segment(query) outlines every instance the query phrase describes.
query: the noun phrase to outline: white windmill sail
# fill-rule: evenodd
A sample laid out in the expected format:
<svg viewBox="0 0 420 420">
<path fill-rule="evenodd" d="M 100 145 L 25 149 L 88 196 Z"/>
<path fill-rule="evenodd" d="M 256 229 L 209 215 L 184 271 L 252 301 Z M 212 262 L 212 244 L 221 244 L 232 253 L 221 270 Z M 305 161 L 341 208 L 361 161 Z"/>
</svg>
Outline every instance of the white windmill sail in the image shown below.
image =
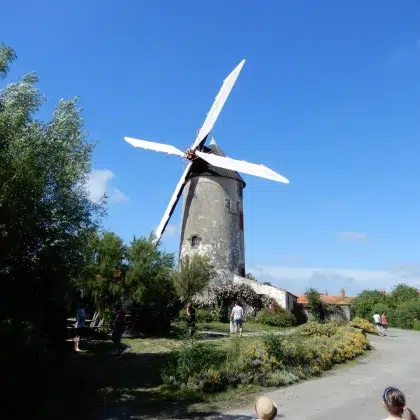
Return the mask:
<svg viewBox="0 0 420 420">
<path fill-rule="evenodd" d="M 165 229 L 176 206 L 181 195 L 186 182 L 186 179 L 188 175 L 192 165 L 192 161 L 190 161 L 184 171 L 177 185 L 168 205 L 166 210 L 158 227 L 155 232 L 155 236 L 157 241 L 159 241 L 163 234 Z"/>
<path fill-rule="evenodd" d="M 148 150 L 152 150 L 180 156 L 182 157 L 185 155 L 182 151 L 171 145 L 157 143 L 129 137 L 124 137 L 124 140 L 133 146 L 138 148 L 142 148 Z"/>
<path fill-rule="evenodd" d="M 197 151 L 196 150 L 195 154 L 207 162 L 214 166 L 226 169 L 244 173 L 268 179 L 279 182 L 288 184 L 289 180 L 283 176 L 277 173 L 264 165 L 260 164 L 256 164 L 250 163 L 246 161 L 240 160 L 236 160 L 231 158 L 220 156 L 214 154 Z"/>
<path fill-rule="evenodd" d="M 215 98 L 214 102 L 210 110 L 207 115 L 205 120 L 197 135 L 196 139 L 192 145 L 190 150 L 194 151 L 199 145 L 204 138 L 209 134 L 213 127 L 228 97 L 234 85 L 245 62 L 243 59 L 237 66 L 227 77 L 224 81 L 222 86 L 219 92 Z"/>
</svg>

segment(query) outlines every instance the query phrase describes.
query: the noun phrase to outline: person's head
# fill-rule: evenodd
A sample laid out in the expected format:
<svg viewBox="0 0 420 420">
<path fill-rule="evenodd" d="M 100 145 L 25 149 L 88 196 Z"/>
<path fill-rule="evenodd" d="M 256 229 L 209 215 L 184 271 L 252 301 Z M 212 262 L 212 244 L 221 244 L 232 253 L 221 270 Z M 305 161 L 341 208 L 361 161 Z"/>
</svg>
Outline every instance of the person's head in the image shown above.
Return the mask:
<svg viewBox="0 0 420 420">
<path fill-rule="evenodd" d="M 238 299 L 235 303 L 236 306 L 241 306 L 240 302 Z"/>
<path fill-rule="evenodd" d="M 389 387 L 384 390 L 382 398 L 383 400 L 383 404 L 389 413 L 394 416 L 402 417 L 403 413 L 407 415 L 404 417 L 408 420 L 417 420 L 416 416 L 410 409 L 406 407 L 406 400 L 404 394 L 398 389 L 394 387 Z"/>
<path fill-rule="evenodd" d="M 385 316 L 386 315 L 384 311 L 382 314 L 382 316 Z"/>
<path fill-rule="evenodd" d="M 256 401 L 255 406 L 255 410 L 259 420 L 273 420 L 277 415 L 277 407 L 276 405 L 270 398 L 266 397 L 261 397 Z"/>
</svg>

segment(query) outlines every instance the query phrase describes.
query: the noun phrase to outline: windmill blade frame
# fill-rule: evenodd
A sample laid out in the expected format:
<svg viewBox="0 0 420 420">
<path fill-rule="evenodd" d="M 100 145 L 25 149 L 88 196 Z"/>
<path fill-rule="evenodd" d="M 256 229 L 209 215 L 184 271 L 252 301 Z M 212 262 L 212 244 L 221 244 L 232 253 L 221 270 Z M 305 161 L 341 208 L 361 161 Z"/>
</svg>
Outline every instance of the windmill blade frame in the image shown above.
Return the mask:
<svg viewBox="0 0 420 420">
<path fill-rule="evenodd" d="M 145 140 L 128 137 L 124 137 L 124 140 L 131 145 L 137 148 L 142 148 L 147 150 L 151 150 L 179 156 L 184 158 L 184 153 L 180 150 L 174 146 L 166 144 L 147 141 Z"/>
<path fill-rule="evenodd" d="M 190 150 L 194 152 L 200 144 L 212 130 L 219 115 L 241 71 L 243 66 L 246 63 L 244 58 L 226 78 L 223 83 L 210 109 L 202 126 L 199 131 L 195 140 L 190 149 Z"/>
<path fill-rule="evenodd" d="M 259 177 L 287 184 L 289 183 L 289 180 L 266 166 L 261 164 L 256 164 L 241 160 L 238 160 L 209 153 L 205 153 L 200 151 L 196 151 L 195 154 L 200 158 L 212 165 L 218 167 Z"/>
<path fill-rule="evenodd" d="M 187 177 L 191 169 L 193 162 L 190 160 L 182 175 L 174 191 L 164 214 L 158 227 L 155 232 L 155 236 L 158 243 L 160 240 L 168 224 L 178 202 L 181 196 L 183 190 L 185 186 Z"/>
</svg>

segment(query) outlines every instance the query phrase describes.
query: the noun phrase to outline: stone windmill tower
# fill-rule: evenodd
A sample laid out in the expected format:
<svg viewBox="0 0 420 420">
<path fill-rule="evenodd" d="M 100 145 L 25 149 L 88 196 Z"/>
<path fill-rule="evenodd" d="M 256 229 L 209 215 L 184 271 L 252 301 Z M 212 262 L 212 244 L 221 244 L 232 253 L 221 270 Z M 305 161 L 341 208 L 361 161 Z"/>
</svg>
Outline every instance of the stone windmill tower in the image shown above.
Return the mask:
<svg viewBox="0 0 420 420">
<path fill-rule="evenodd" d="M 214 166 L 202 160 L 196 160 L 193 165 L 187 179 L 183 192 L 182 220 L 180 244 L 180 257 L 197 253 L 207 256 L 211 259 L 221 277 L 227 279 L 231 273 L 245 277 L 244 221 L 243 216 L 243 189 L 246 184 L 240 175 L 234 171 Z M 203 148 L 205 153 L 211 153 L 218 156 L 225 156 L 213 138 L 208 147 Z"/>
<path fill-rule="evenodd" d="M 180 247 L 180 257 L 197 253 L 210 257 L 222 277 L 234 274 L 245 276 L 244 232 L 243 227 L 243 189 L 246 183 L 237 172 L 248 174 L 284 183 L 290 183 L 287 179 L 264 165 L 251 163 L 226 157 L 220 148 L 213 140 L 205 147 L 205 143 L 230 93 L 245 62 L 244 59 L 226 78 L 194 142 L 185 153 L 171 145 L 152 142 L 128 137 L 124 138 L 128 143 L 135 147 L 177 155 L 189 161 L 176 187 L 161 221 L 155 233 L 157 240 L 160 240 L 181 196 L 184 198 Z"/>
</svg>

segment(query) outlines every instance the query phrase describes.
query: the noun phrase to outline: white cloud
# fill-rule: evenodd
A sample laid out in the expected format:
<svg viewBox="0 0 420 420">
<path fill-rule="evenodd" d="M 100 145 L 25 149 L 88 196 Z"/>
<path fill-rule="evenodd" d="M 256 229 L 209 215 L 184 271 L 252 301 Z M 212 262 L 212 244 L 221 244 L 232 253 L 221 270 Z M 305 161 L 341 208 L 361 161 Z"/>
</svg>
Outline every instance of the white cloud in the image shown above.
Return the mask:
<svg viewBox="0 0 420 420">
<path fill-rule="evenodd" d="M 95 170 L 91 171 L 87 181 L 86 185 L 89 195 L 90 200 L 94 202 L 98 202 L 105 194 L 109 197 L 109 201 L 117 203 L 126 202 L 128 199 L 126 195 L 118 189 L 110 184 L 111 180 L 116 176 L 111 170 L 107 169 L 103 169 L 101 170 Z"/>
<path fill-rule="evenodd" d="M 249 267 L 246 269 L 256 276 L 259 281 L 269 281 L 274 285 L 288 290 L 293 293 L 298 294 L 303 293 L 308 288 L 313 287 L 317 289 L 322 293 L 326 291 L 331 295 L 338 295 L 341 288 L 345 288 L 347 296 L 353 296 L 365 289 L 385 289 L 390 290 L 396 285 L 400 283 L 405 283 L 420 288 L 420 264 L 410 264 L 410 271 L 405 263 L 393 267 L 393 269 L 364 270 L 358 269 L 311 268 L 289 267 L 270 265 L 257 265 L 253 267 Z"/>
<path fill-rule="evenodd" d="M 360 242 L 366 242 L 368 239 L 368 234 L 364 233 L 354 232 L 337 232 L 336 235 L 338 238 L 349 241 Z"/>
</svg>

